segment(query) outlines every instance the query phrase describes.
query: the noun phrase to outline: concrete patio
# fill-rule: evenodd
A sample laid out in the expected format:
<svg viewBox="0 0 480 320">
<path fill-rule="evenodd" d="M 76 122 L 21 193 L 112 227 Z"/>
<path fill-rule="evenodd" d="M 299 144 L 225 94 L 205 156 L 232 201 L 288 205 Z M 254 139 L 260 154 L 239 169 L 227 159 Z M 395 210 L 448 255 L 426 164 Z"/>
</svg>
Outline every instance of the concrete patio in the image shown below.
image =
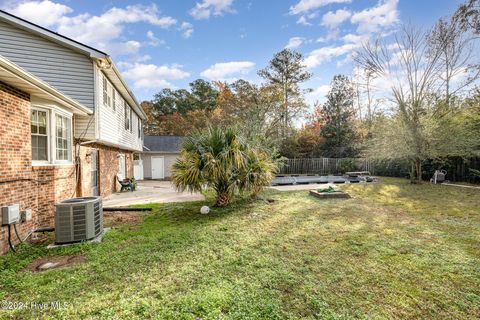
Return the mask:
<svg viewBox="0 0 480 320">
<path fill-rule="evenodd" d="M 115 193 L 108 196 L 103 199 L 103 207 L 115 207 L 126 206 L 136 204 L 159 203 L 203 200 L 204 196 L 198 193 L 194 193 L 184 192 L 180 193 L 176 191 L 170 181 L 147 180 L 142 181 L 138 181 L 137 190 L 133 192 L 128 191 Z"/>
</svg>

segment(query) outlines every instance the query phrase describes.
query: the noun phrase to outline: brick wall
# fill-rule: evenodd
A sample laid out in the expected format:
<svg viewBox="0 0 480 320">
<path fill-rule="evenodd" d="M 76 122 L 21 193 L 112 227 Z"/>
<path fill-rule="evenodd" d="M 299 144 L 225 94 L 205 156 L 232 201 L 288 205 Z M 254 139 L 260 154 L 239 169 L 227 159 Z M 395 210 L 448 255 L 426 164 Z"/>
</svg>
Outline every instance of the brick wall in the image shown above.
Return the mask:
<svg viewBox="0 0 480 320">
<path fill-rule="evenodd" d="M 31 166 L 30 99 L 29 95 L 5 84 L 0 81 L 0 120 L 3 124 L 0 128 L 0 206 L 19 204 L 21 210 L 32 209 L 32 220 L 17 225 L 18 232 L 22 238 L 26 237 L 31 230 L 41 227 L 54 227 L 54 203 L 73 196 L 75 189 L 75 165 L 55 166 Z M 0 255 L 8 251 L 8 227 L 0 226 Z M 15 244 L 19 242 L 12 229 L 12 239 Z"/>
<path fill-rule="evenodd" d="M 98 155 L 99 189 L 99 193 L 103 198 L 119 190 L 120 186 L 116 179 L 119 169 L 119 154 L 125 154 L 126 171 L 127 177 L 133 176 L 133 152 L 120 149 L 99 144 L 89 144 L 80 146 L 81 176 L 81 186 L 79 187 L 81 190 L 82 196 L 92 196 L 92 186 L 91 165 L 92 158 L 90 155 L 93 150 L 98 150 Z"/>
<path fill-rule="evenodd" d="M 54 166 L 32 166 L 31 150 L 30 107 L 30 95 L 0 82 L 0 120 L 2 124 L 0 128 L 0 207 L 12 204 L 20 204 L 20 210 L 32 209 L 32 220 L 16 225 L 20 235 L 23 239 L 35 228 L 54 226 L 54 219 L 55 203 L 65 199 L 77 196 L 92 196 L 91 158 L 89 154 L 93 148 L 99 150 L 99 190 L 101 196 L 106 196 L 119 189 L 119 184 L 115 181 L 119 166 L 118 154 L 125 154 L 127 177 L 133 176 L 133 152 L 97 144 L 81 146 L 79 150 L 80 162 L 80 174 L 77 181 L 76 168 L 74 164 Z M 0 255 L 8 251 L 8 227 L 0 226 Z M 12 237 L 14 244 L 19 243 L 12 229 Z"/>
</svg>

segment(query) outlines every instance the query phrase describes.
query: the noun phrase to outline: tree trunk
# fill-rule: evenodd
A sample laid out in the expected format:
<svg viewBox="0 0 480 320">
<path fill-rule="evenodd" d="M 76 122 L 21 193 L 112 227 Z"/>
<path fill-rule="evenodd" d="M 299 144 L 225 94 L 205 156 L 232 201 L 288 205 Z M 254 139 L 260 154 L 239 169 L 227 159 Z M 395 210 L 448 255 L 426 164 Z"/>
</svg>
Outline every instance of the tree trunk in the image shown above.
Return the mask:
<svg viewBox="0 0 480 320">
<path fill-rule="evenodd" d="M 216 200 L 215 207 L 223 207 L 227 206 L 230 202 L 230 195 L 228 192 L 224 191 L 217 191 L 217 195 Z"/>
<path fill-rule="evenodd" d="M 420 159 L 416 159 L 416 167 L 417 179 L 417 183 L 421 183 L 422 181 L 422 163 Z"/>
</svg>

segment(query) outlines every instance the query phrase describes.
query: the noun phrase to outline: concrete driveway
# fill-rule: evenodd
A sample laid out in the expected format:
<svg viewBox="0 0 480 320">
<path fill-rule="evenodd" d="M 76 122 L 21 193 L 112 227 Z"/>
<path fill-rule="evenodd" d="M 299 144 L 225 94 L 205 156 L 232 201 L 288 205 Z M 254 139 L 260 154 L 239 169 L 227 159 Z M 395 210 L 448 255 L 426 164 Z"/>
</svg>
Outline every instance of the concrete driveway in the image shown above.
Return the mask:
<svg viewBox="0 0 480 320">
<path fill-rule="evenodd" d="M 180 193 L 176 191 L 172 184 L 168 181 L 146 180 L 137 182 L 137 190 L 133 192 L 126 191 L 121 193 L 115 193 L 103 198 L 103 207 L 113 207 L 126 206 L 136 204 L 158 203 L 173 202 L 178 202 L 203 200 L 204 196 L 198 193 L 192 193 L 186 192 Z"/>
</svg>

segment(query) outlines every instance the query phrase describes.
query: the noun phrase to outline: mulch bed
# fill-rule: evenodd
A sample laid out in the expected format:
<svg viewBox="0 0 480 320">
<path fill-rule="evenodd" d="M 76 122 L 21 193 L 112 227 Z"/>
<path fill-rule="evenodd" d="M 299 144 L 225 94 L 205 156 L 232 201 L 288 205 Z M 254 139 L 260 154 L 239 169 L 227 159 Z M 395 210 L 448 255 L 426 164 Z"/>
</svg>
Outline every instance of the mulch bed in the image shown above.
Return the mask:
<svg viewBox="0 0 480 320">
<path fill-rule="evenodd" d="M 29 271 L 32 272 L 40 272 L 63 267 L 66 267 L 86 262 L 85 256 L 78 254 L 75 255 L 57 256 L 52 256 L 42 257 L 37 259 L 33 261 L 23 269 L 20 271 L 25 272 Z M 48 262 L 56 265 L 49 269 L 40 269 L 41 266 Z"/>
</svg>

